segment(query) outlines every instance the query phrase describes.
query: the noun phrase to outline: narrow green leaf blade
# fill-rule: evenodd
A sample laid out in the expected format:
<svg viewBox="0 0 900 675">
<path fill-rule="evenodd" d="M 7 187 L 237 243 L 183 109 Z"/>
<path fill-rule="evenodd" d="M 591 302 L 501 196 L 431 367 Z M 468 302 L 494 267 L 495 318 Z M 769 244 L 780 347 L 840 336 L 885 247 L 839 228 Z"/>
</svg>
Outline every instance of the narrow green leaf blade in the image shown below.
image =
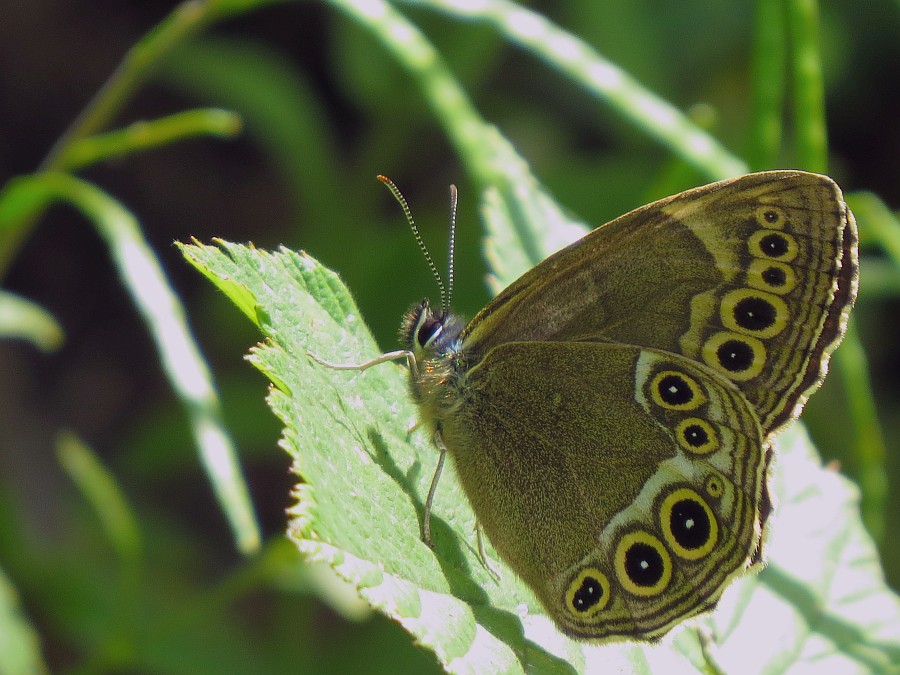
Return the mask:
<svg viewBox="0 0 900 675">
<path fill-rule="evenodd" d="M 0 568 L 0 673 L 7 675 L 31 675 L 48 672 L 42 657 L 38 635 L 23 614 L 18 595 L 14 587 Z"/>
<path fill-rule="evenodd" d="M 43 351 L 50 352 L 56 351 L 63 344 L 64 334 L 62 328 L 53 315 L 38 305 L 16 294 L 0 291 L 0 338 L 18 338 L 27 340 Z"/>
</svg>

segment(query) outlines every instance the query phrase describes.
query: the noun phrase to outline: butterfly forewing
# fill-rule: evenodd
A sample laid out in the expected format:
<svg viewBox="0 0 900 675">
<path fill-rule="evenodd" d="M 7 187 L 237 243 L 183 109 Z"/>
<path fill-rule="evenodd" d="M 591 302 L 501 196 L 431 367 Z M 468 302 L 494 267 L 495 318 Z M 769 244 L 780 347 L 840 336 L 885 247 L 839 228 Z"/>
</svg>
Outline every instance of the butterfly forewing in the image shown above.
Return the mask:
<svg viewBox="0 0 900 675">
<path fill-rule="evenodd" d="M 465 349 L 476 360 L 498 344 L 520 340 L 561 341 L 602 340 L 668 350 L 704 363 L 734 382 L 754 406 L 767 433 L 797 415 L 807 396 L 822 382 L 829 354 L 841 339 L 856 291 L 857 268 L 855 223 L 838 188 L 830 178 L 801 172 L 783 171 L 755 174 L 694 189 L 638 209 L 603 226 L 541 263 L 506 289 L 471 322 L 463 334 Z"/>
</svg>

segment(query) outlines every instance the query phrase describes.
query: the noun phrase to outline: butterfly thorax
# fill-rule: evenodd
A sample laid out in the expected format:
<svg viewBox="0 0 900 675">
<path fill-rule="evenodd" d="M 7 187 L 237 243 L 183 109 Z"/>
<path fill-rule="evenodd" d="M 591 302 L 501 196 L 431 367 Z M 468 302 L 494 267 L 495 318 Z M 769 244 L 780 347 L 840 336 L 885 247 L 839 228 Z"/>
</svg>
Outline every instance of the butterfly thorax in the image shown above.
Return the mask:
<svg viewBox="0 0 900 675">
<path fill-rule="evenodd" d="M 432 307 L 426 298 L 411 308 L 405 316 L 401 329 L 401 337 L 407 349 L 413 354 L 415 366 L 410 373 L 410 387 L 414 401 L 420 408 L 423 420 L 435 429 L 441 428 L 441 421 L 451 415 L 461 401 L 466 369 L 466 359 L 462 353 L 460 336 L 466 323 L 462 318 L 443 309 L 439 310 Z"/>
</svg>

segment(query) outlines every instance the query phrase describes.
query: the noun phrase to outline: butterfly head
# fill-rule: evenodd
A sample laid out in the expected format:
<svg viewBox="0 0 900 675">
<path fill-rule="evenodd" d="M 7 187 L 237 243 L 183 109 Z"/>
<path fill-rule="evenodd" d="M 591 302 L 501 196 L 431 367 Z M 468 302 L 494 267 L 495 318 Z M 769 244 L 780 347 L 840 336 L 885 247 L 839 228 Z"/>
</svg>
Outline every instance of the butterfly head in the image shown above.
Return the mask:
<svg viewBox="0 0 900 675">
<path fill-rule="evenodd" d="M 460 351 L 460 335 L 465 325 L 462 319 L 445 309 L 436 309 L 431 306 L 428 300 L 424 299 L 412 307 L 405 315 L 401 329 L 401 339 L 406 347 L 414 353 L 417 363 L 430 358 L 450 355 Z"/>
<path fill-rule="evenodd" d="M 434 430 L 440 429 L 442 423 L 453 411 L 458 403 L 462 384 L 465 378 L 465 362 L 461 350 L 462 343 L 460 336 L 465 324 L 461 318 L 448 312 L 431 307 L 427 299 L 415 305 L 406 313 L 401 330 L 401 337 L 405 346 L 413 355 L 410 372 L 410 387 L 413 399 L 420 408 L 421 419 Z"/>
</svg>

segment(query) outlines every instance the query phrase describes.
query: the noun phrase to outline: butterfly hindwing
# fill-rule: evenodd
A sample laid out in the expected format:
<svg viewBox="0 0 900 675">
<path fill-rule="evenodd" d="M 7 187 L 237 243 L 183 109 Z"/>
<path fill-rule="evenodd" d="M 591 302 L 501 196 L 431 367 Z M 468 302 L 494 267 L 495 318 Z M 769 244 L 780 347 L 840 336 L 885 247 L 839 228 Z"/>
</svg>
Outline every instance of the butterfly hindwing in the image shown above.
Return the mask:
<svg viewBox="0 0 900 675">
<path fill-rule="evenodd" d="M 441 432 L 478 519 L 500 555 L 533 589 L 559 626 L 574 636 L 602 638 L 622 633 L 647 638 L 660 634 L 679 619 L 713 605 L 726 579 L 744 570 L 759 538 L 758 515 L 764 462 L 763 436 L 753 411 L 736 388 L 704 366 L 674 354 L 603 342 L 518 343 L 496 346 L 466 376 L 466 396 Z M 640 556 L 649 556 L 651 570 L 642 573 Z"/>
</svg>

